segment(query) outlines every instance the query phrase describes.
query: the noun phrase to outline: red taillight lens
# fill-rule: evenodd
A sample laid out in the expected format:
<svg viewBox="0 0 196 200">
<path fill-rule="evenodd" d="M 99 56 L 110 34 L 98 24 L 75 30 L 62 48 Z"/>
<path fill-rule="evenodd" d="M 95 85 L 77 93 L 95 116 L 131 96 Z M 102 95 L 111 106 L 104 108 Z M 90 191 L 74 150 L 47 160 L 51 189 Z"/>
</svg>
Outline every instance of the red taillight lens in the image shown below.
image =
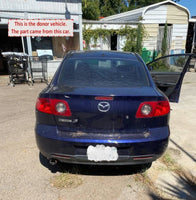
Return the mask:
<svg viewBox="0 0 196 200">
<path fill-rule="evenodd" d="M 94 98 L 96 99 L 94 100 L 103 100 L 112 101 L 113 99 L 113 97 L 105 97 L 99 96 Z"/>
<path fill-rule="evenodd" d="M 159 101 L 161 102 L 157 102 L 156 111 L 155 109 L 154 117 L 159 116 L 165 115 L 169 113 L 170 113 L 170 106 L 168 101 Z"/>
<path fill-rule="evenodd" d="M 62 116 L 71 116 L 71 111 L 69 105 L 65 100 L 57 99 L 41 98 L 40 97 L 37 101 L 36 105 L 36 109 L 41 112 L 43 112 L 48 114 L 52 114 Z"/>
<path fill-rule="evenodd" d="M 166 115 L 170 112 L 170 106 L 168 101 L 167 100 L 165 101 L 159 101 L 149 102 L 145 102 L 141 103 L 138 109 L 136 114 L 136 118 L 149 118 L 161 116 Z"/>
<path fill-rule="evenodd" d="M 53 114 L 52 109 L 50 102 L 50 99 L 46 98 L 38 98 L 36 104 L 36 108 L 38 111 L 50 114 Z"/>
</svg>

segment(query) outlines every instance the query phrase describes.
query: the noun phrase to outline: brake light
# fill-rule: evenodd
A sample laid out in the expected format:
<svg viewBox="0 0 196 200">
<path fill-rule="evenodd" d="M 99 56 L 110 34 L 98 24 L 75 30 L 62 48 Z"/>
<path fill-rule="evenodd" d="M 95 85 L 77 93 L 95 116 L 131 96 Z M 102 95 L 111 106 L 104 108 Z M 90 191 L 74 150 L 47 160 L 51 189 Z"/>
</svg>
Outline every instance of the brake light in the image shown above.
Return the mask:
<svg viewBox="0 0 196 200">
<path fill-rule="evenodd" d="M 168 101 L 166 100 L 164 101 L 159 101 L 145 102 L 141 103 L 138 109 L 136 114 L 136 118 L 149 118 L 161 116 L 166 115 L 170 112 L 170 106 Z"/>
<path fill-rule="evenodd" d="M 71 116 L 71 111 L 69 105 L 65 100 L 57 99 L 42 98 L 38 98 L 38 99 L 36 103 L 36 109 L 41 112 L 47 113 L 48 114 L 52 114 L 62 116 Z"/>
<path fill-rule="evenodd" d="M 113 99 L 113 97 L 105 97 L 99 96 L 94 98 L 96 99 L 94 100 L 101 100 L 112 101 Z"/>
</svg>

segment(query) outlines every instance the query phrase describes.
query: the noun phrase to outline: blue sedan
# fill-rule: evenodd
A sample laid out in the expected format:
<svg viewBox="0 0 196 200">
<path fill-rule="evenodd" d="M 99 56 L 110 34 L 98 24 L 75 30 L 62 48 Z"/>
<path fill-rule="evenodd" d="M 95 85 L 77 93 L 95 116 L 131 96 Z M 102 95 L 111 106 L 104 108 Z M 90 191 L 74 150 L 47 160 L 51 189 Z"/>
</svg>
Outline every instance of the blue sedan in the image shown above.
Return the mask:
<svg viewBox="0 0 196 200">
<path fill-rule="evenodd" d="M 49 159 L 51 164 L 55 164 L 57 161 L 69 163 L 83 164 L 118 165 L 130 165 L 151 163 L 161 156 L 167 148 L 170 133 L 169 126 L 170 105 L 168 101 L 178 102 L 183 78 L 189 64 L 192 54 L 183 54 L 167 56 L 158 59 L 146 65 L 138 54 L 134 53 L 115 52 L 107 51 L 74 51 L 67 54 L 58 69 L 52 81 L 40 94 L 37 100 L 36 107 L 36 129 L 35 127 L 37 145 L 42 155 Z"/>
</svg>

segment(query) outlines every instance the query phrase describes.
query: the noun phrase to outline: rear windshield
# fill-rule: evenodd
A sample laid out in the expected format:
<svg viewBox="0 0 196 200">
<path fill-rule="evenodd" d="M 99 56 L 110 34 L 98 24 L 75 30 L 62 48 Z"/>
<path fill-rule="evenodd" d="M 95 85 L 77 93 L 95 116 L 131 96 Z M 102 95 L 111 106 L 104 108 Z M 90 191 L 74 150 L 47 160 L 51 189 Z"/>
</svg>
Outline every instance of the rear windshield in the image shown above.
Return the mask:
<svg viewBox="0 0 196 200">
<path fill-rule="evenodd" d="M 80 59 L 68 59 L 64 61 L 60 73 L 58 80 L 59 85 L 75 87 L 138 87 L 149 86 L 147 75 L 143 64 L 139 62 L 134 60 L 120 59 L 113 59 L 91 58 Z"/>
</svg>

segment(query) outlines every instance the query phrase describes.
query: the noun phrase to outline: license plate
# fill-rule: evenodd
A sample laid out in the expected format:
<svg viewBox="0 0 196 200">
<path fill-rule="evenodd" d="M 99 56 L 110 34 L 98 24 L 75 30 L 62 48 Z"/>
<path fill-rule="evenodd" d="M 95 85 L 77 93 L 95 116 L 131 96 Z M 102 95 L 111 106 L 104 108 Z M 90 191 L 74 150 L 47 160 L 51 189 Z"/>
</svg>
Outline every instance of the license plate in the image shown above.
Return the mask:
<svg viewBox="0 0 196 200">
<path fill-rule="evenodd" d="M 111 147 L 102 145 L 98 145 L 94 146 L 90 145 L 87 149 L 87 154 L 88 160 L 97 162 L 104 161 L 116 161 L 118 158 L 117 148 L 115 147 Z"/>
</svg>

